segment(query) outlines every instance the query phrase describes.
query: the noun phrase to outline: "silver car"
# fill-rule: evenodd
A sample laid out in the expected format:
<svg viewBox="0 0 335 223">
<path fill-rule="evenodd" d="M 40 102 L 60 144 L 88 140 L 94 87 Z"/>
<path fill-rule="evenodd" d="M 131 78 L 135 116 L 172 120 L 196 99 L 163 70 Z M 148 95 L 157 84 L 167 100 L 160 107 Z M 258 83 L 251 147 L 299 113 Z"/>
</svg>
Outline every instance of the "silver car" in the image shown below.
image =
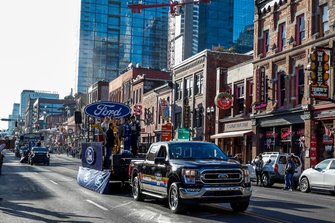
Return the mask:
<svg viewBox="0 0 335 223">
<path fill-rule="evenodd" d="M 299 183 L 300 189 L 303 192 L 310 192 L 311 189 L 323 190 L 328 191 L 333 195 L 335 195 L 335 158 L 331 158 L 333 159 L 327 159 L 322 161 L 314 167 L 312 168 L 306 169 L 301 175 L 299 179 Z"/>
</svg>

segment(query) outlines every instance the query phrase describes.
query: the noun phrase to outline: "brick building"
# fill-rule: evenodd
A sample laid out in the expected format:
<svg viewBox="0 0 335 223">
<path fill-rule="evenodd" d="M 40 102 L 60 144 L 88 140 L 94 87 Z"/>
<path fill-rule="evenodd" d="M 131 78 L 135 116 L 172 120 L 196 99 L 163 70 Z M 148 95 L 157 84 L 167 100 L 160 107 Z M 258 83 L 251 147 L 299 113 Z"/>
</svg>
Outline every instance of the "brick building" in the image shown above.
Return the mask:
<svg viewBox="0 0 335 223">
<path fill-rule="evenodd" d="M 334 99 L 334 55 L 335 1 L 318 0 L 314 1 L 306 0 L 256 0 L 254 25 L 255 29 L 254 54 L 254 101 L 253 130 L 256 136 L 253 145 L 253 156 L 263 151 L 277 151 L 293 153 L 301 156 L 305 161 L 305 166 L 313 166 L 320 161 L 334 155 L 334 137 L 332 132 L 335 122 L 334 104 L 330 101 Z"/>
<path fill-rule="evenodd" d="M 221 72 L 230 67 L 248 60 L 252 59 L 253 56 L 225 52 L 221 52 L 208 50 L 204 50 L 188 59 L 173 67 L 173 78 L 174 88 L 172 109 L 174 112 L 173 120 L 174 128 L 177 129 L 181 128 L 190 130 L 192 140 L 209 141 L 211 135 L 217 134 L 219 130 L 218 125 L 219 115 L 216 111 L 214 100 L 216 93 L 217 71 Z M 221 91 L 225 90 L 223 84 L 220 90 Z M 223 71 L 221 75 L 225 75 Z"/>
</svg>

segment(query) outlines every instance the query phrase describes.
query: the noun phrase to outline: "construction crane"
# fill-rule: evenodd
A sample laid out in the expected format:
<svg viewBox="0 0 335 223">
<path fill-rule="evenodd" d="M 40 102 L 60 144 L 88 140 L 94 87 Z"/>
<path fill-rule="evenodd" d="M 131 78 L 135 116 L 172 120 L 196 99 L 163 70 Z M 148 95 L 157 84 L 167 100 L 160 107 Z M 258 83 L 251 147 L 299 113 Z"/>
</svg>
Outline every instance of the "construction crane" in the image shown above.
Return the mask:
<svg viewBox="0 0 335 223">
<path fill-rule="evenodd" d="M 128 8 L 130 8 L 132 13 L 141 13 L 142 8 L 143 9 L 150 8 L 169 7 L 170 7 L 170 14 L 174 16 L 176 16 L 180 15 L 180 8 L 187 4 L 193 4 L 201 2 L 207 4 L 208 4 L 212 1 L 208 0 L 196 0 L 185 2 L 174 1 L 170 0 L 170 3 L 152 4 L 133 3 L 128 3 Z"/>
</svg>

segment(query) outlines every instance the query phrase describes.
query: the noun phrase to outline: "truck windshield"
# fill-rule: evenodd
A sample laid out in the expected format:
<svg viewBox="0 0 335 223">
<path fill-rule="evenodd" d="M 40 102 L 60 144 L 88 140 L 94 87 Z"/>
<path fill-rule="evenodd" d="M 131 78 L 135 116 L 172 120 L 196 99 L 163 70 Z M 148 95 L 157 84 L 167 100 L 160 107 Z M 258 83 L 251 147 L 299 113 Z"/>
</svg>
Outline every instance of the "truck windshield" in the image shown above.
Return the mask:
<svg viewBox="0 0 335 223">
<path fill-rule="evenodd" d="M 227 160 L 229 159 L 226 154 L 222 152 L 220 148 L 213 144 L 199 143 L 176 143 L 169 146 L 169 153 L 170 159 L 214 159 Z"/>
</svg>

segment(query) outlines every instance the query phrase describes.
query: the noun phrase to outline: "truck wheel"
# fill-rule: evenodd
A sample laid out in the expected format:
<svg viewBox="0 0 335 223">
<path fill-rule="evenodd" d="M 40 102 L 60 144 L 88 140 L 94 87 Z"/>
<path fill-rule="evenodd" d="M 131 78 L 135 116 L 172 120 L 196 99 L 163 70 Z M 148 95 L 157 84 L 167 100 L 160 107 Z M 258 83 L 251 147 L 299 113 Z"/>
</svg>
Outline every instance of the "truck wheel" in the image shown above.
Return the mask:
<svg viewBox="0 0 335 223">
<path fill-rule="evenodd" d="M 300 181 L 299 187 L 301 192 L 307 193 L 310 192 L 310 187 L 309 182 L 307 178 L 308 177 L 303 177 Z"/>
<path fill-rule="evenodd" d="M 177 214 L 178 213 L 182 213 L 184 210 L 184 206 L 182 200 L 179 195 L 179 188 L 177 184 L 178 183 L 172 183 L 170 186 L 168 196 L 168 200 L 169 206 L 172 212 Z"/>
<path fill-rule="evenodd" d="M 143 201 L 145 199 L 145 195 L 142 194 L 141 191 L 139 184 L 139 180 L 138 176 L 135 176 L 133 180 L 132 187 L 132 191 L 134 200 L 139 201 Z"/>
<path fill-rule="evenodd" d="M 249 204 L 249 200 L 247 201 L 235 202 L 231 202 L 230 205 L 234 212 L 243 212 L 248 208 Z"/>
</svg>

